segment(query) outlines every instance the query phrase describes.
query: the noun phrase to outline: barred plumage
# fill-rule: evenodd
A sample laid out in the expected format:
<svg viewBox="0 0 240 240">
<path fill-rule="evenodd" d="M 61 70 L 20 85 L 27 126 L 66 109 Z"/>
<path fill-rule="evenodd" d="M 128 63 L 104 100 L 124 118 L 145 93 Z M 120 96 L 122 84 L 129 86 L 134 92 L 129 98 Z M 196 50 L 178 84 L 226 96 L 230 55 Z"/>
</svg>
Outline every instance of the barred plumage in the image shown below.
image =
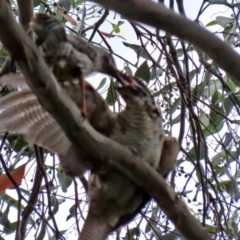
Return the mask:
<svg viewBox="0 0 240 240">
<path fill-rule="evenodd" d="M 101 167 L 101 170 L 93 169 L 92 173 L 89 180 L 89 212 L 84 226 L 80 235 L 79 240 L 90 240 L 94 238 L 96 240 L 103 240 L 113 231 L 119 227 L 126 224 L 133 219 L 151 198 L 139 187 L 122 173 L 115 169 L 106 167 L 105 172 Z M 111 134 L 110 138 L 131 149 L 137 155 L 149 162 L 154 168 L 158 167 L 160 160 L 164 138 L 162 127 L 162 118 L 156 107 L 151 94 L 145 85 L 137 79 L 132 78 L 129 85 L 127 80 L 122 87 L 116 88 L 126 103 L 125 109 L 117 115 L 116 121 Z"/>
<path fill-rule="evenodd" d="M 0 107 L 1 111 L 0 118 L 0 123 L 6 127 L 10 131 L 24 134 L 26 140 L 32 143 L 43 147 L 53 152 L 58 154 L 64 171 L 71 176 L 81 176 L 89 167 L 89 165 L 85 166 L 85 162 L 81 161 L 81 159 L 77 159 L 77 156 L 79 156 L 77 147 L 68 140 L 67 136 L 55 120 L 39 103 L 36 97 L 28 86 L 24 82 L 24 78 L 17 75 L 9 75 L 1 78 L 0 83 L 6 83 L 15 87 L 19 85 L 23 88 L 21 91 L 11 93 L 5 96 L 0 99 Z M 95 90 L 89 83 L 86 83 L 86 90 L 85 94 L 87 106 L 87 116 L 91 124 L 100 132 L 104 134 L 108 134 L 108 131 L 105 125 L 111 125 L 115 118 L 115 114 L 110 111 L 107 105 L 100 95 Z M 78 84 L 66 82 L 62 85 L 64 89 L 77 104 L 80 104 L 81 97 Z M 96 121 L 95 116 L 98 115 L 101 121 Z M 73 158 L 71 162 L 68 158 L 69 155 Z"/>
</svg>

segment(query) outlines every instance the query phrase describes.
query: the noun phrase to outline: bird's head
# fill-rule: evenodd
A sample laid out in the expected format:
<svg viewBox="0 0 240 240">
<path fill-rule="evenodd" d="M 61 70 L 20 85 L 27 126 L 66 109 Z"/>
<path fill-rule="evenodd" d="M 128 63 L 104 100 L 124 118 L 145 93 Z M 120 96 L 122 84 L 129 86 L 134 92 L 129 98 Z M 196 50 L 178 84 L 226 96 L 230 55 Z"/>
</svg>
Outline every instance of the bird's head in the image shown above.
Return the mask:
<svg viewBox="0 0 240 240">
<path fill-rule="evenodd" d="M 47 38 L 51 37 L 55 39 L 59 42 L 62 41 L 66 41 L 66 35 L 64 27 L 61 22 L 60 22 L 53 16 L 41 13 L 38 13 L 32 20 L 30 23 L 30 28 L 35 32 L 38 37 L 37 41 L 37 45 L 41 45 Z"/>
<path fill-rule="evenodd" d="M 126 84 L 121 87 L 117 87 L 116 89 L 119 93 L 126 103 L 127 107 L 131 107 L 131 106 L 136 109 L 136 108 L 140 107 L 141 110 L 145 109 L 148 114 L 153 117 L 159 117 L 160 113 L 158 109 L 155 104 L 154 99 L 151 93 L 148 89 L 146 85 L 140 79 L 132 77 L 129 77 L 122 73 L 124 79 L 126 77 L 131 81 L 129 84 Z"/>
<path fill-rule="evenodd" d="M 96 71 L 109 75 L 115 78 L 119 82 L 123 85 L 125 85 L 125 82 L 131 81 L 131 80 L 117 69 L 114 59 L 111 54 L 107 53 L 104 49 L 98 48 L 98 52 L 96 62 Z"/>
</svg>

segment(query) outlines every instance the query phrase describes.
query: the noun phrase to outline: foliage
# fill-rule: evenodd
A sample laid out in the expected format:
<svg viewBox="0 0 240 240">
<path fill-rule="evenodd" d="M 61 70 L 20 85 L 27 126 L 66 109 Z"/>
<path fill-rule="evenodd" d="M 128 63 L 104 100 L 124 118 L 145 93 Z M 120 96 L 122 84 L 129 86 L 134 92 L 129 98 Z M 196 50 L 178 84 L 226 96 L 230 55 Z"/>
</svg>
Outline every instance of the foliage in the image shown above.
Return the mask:
<svg viewBox="0 0 240 240">
<path fill-rule="evenodd" d="M 58 4 L 50 0 L 43 1 L 33 0 L 34 10 L 53 14 L 64 23 L 70 34 L 80 34 L 97 45 L 111 47 L 114 56 L 122 70 L 131 75 L 142 78 L 152 92 L 165 120 L 164 127 L 166 133 L 179 139 L 181 149 L 175 169 L 168 180 L 170 184 L 211 234 L 217 239 L 240 239 L 239 229 L 238 204 L 240 196 L 238 187 L 239 169 L 239 140 L 240 90 L 228 75 L 221 70 L 208 56 L 201 52 L 189 43 L 163 32 L 123 19 L 111 12 L 105 17 L 103 8 L 91 2 L 79 0 L 61 0 Z M 43 151 L 43 164 L 45 171 L 41 188 L 37 193 L 37 202 L 29 219 L 27 227 L 29 231 L 26 239 L 32 239 L 34 235 L 38 239 L 56 239 L 56 231 L 63 236 L 60 240 L 75 234 L 78 222 L 82 225 L 87 208 L 87 199 L 84 187 L 84 181 L 73 181 L 63 174 L 54 155 Z M 0 161 L 10 170 L 28 161 L 24 179 L 17 191 L 13 189 L 2 192 L 0 198 L 1 205 L 0 214 L 0 232 L 1 238 L 12 239 L 20 214 L 26 206 L 38 174 L 36 163 L 32 148 L 19 136 L 7 134 L 1 127 L 2 143 L 1 147 L 3 159 Z M 122 229 L 120 235 L 125 239 L 159 239 L 182 239 L 156 204 L 152 200 L 132 224 Z M 214 6 L 204 0 L 194 20 L 198 25 L 207 20 L 204 14 L 210 11 L 214 18 L 202 24 L 223 40 L 237 50 L 239 46 L 239 26 L 237 16 L 233 8 L 238 2 L 223 6 L 225 17 L 216 11 Z M 114 111 L 122 110 L 114 87 L 115 83 L 108 84 L 108 78 L 95 75 L 90 79 L 92 84 L 105 96 L 107 101 Z M 9 54 L 1 47 L 0 64 L 2 68 Z M 11 1 L 14 15 L 18 17 L 19 10 L 15 2 Z M 4 95 L 9 89 L 2 87 L 0 94 Z M 174 10 L 184 13 L 179 4 Z M 1 168 L 0 171 L 3 175 L 7 169 Z M 100 19 L 104 24 L 98 24 Z M 135 33 L 137 40 L 133 40 Z"/>
</svg>

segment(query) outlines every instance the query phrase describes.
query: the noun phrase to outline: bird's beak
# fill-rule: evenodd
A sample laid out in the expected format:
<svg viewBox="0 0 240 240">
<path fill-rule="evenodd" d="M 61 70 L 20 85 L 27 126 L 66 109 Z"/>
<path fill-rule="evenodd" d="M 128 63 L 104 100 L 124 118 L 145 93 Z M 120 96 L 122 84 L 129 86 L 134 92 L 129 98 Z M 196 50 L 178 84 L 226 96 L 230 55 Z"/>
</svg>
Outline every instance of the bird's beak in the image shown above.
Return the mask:
<svg viewBox="0 0 240 240">
<path fill-rule="evenodd" d="M 123 86 L 130 85 L 133 83 L 132 79 L 125 74 L 116 69 L 114 75 L 114 76 Z"/>
</svg>

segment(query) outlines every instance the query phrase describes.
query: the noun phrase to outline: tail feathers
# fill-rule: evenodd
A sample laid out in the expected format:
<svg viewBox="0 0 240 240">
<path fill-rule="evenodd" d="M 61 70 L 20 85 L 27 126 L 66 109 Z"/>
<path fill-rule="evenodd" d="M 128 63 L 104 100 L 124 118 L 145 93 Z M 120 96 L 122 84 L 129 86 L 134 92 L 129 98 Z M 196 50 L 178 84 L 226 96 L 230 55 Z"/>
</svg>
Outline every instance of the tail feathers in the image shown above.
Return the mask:
<svg viewBox="0 0 240 240">
<path fill-rule="evenodd" d="M 111 228 L 108 226 L 107 221 L 103 221 L 101 216 L 96 215 L 89 212 L 86 220 L 78 240 L 105 240 L 110 232 L 111 232 Z"/>
</svg>

